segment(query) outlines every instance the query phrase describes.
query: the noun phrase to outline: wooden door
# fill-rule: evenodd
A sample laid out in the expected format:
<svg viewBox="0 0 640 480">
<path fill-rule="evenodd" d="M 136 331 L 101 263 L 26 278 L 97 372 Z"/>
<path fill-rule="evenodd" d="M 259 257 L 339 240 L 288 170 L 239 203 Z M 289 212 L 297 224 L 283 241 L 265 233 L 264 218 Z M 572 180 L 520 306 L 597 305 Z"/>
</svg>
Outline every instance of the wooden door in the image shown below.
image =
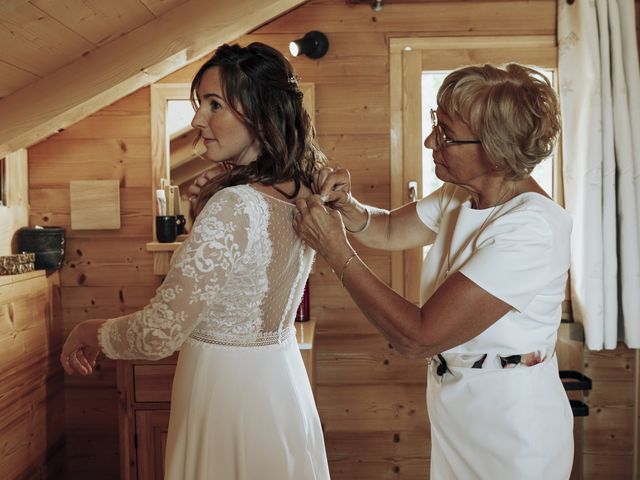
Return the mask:
<svg viewBox="0 0 640 480">
<path fill-rule="evenodd" d="M 164 459 L 169 419 L 169 410 L 138 410 L 136 413 L 136 436 L 137 440 L 136 445 L 138 468 L 138 480 L 163 480 L 164 476 Z"/>
</svg>

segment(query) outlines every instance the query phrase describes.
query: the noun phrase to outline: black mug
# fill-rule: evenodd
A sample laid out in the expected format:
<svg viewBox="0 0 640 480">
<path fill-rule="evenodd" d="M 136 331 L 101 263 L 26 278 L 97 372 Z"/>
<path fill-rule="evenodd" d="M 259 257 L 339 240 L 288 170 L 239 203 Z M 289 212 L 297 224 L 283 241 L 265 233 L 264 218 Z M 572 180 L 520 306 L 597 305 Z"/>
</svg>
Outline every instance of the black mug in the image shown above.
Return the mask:
<svg viewBox="0 0 640 480">
<path fill-rule="evenodd" d="M 156 216 L 156 233 L 158 242 L 163 243 L 170 243 L 175 242 L 177 234 L 176 217 L 174 216 Z"/>
</svg>

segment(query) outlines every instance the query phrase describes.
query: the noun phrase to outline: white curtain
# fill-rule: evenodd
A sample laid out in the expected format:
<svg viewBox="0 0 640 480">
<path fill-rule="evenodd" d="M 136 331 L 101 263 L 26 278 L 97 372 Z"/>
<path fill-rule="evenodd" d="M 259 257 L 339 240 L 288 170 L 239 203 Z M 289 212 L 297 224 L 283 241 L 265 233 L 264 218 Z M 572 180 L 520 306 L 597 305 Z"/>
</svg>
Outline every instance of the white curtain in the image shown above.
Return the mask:
<svg viewBox="0 0 640 480">
<path fill-rule="evenodd" d="M 573 218 L 571 278 L 571 293 L 574 318 L 584 324 L 587 348 L 594 350 L 616 348 L 618 340 L 624 340 L 629 348 L 640 348 L 640 72 L 635 25 L 635 8 L 633 0 L 577 0 L 570 4 L 565 0 L 558 0 L 559 79 L 563 127 L 562 147 L 564 171 L 565 206 Z"/>
</svg>

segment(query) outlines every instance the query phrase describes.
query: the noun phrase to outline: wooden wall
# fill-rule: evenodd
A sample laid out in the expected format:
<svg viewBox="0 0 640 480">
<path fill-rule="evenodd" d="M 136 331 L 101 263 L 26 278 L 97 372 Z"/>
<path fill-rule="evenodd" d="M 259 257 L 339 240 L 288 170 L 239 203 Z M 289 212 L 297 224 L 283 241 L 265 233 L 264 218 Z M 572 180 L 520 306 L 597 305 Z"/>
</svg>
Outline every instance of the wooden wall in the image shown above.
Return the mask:
<svg viewBox="0 0 640 480">
<path fill-rule="evenodd" d="M 5 479 L 64 479 L 65 459 L 65 431 L 63 371 L 58 359 L 62 342 L 62 332 L 58 273 L 54 272 L 47 276 L 43 270 L 19 275 L 0 276 L 0 463 L 1 477 Z"/>
<path fill-rule="evenodd" d="M 316 121 L 321 145 L 331 160 L 352 170 L 355 195 L 362 201 L 387 208 L 390 200 L 388 39 L 399 36 L 435 36 L 555 34 L 556 0 L 451 1 L 387 5 L 375 14 L 367 4 L 353 5 L 341 0 L 313 0 L 239 40 L 243 43 L 259 39 L 286 52 L 289 41 L 315 29 L 325 31 L 331 43 L 327 56 L 317 61 L 301 58 L 292 61 L 304 81 L 316 84 Z M 80 320 L 116 316 L 143 307 L 159 282 L 152 272 L 152 259 L 143 246 L 151 239 L 149 91 L 146 87 L 30 149 L 31 222 L 69 227 L 68 181 L 115 178 L 121 181 L 122 229 L 100 233 L 67 231 L 68 253 L 61 276 L 65 333 Z M 397 356 L 356 309 L 329 268 L 320 260 L 311 283 L 312 314 L 318 319 L 317 400 L 323 423 L 333 479 L 339 480 L 378 479 L 427 479 L 429 459 L 429 432 L 425 409 L 425 361 L 410 361 Z M 636 378 L 635 353 L 622 347 L 612 352 L 586 354 L 585 366 L 594 379 L 594 391 L 586 398 L 593 411 L 583 422 L 585 478 L 630 478 L 634 451 L 633 431 Z M 69 479 L 90 475 L 93 480 L 112 479 L 119 475 L 115 375 L 113 362 L 102 359 L 99 372 L 90 378 L 68 377 L 65 382 Z M 362 257 L 385 282 L 390 280 L 391 256 L 361 247 Z M 198 63 L 165 78 L 163 82 L 190 81 Z"/>
<path fill-rule="evenodd" d="M 145 245 L 151 238 L 152 214 L 151 210 L 150 117 L 149 89 L 145 88 L 104 109 L 70 128 L 29 149 L 29 181 L 32 224 L 64 226 L 66 230 L 66 257 L 60 276 L 62 290 L 63 326 L 66 335 L 78 321 L 93 318 L 108 318 L 132 312 L 144 306 L 159 284 L 159 278 L 153 275 L 151 255 L 146 252 Z M 68 478 L 114 479 L 119 477 L 119 454 L 115 362 L 103 359 L 98 364 L 99 370 L 90 377 L 65 376 Z M 69 180 L 116 179 L 120 180 L 121 229 L 106 231 L 75 231 L 70 229 Z"/>
</svg>

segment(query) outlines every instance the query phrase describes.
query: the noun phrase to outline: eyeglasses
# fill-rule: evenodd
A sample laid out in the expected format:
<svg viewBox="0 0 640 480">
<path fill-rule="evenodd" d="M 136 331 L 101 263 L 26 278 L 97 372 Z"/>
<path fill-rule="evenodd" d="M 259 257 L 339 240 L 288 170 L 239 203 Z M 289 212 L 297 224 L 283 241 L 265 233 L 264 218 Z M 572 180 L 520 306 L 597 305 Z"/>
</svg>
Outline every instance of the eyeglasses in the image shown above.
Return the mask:
<svg viewBox="0 0 640 480">
<path fill-rule="evenodd" d="M 472 144 L 479 144 L 483 143 L 479 140 L 462 140 L 448 139 L 441 125 L 439 124 L 436 112 L 431 108 L 430 113 L 432 124 L 432 128 L 435 135 L 435 144 L 437 151 L 447 147 L 451 145 Z"/>
</svg>

